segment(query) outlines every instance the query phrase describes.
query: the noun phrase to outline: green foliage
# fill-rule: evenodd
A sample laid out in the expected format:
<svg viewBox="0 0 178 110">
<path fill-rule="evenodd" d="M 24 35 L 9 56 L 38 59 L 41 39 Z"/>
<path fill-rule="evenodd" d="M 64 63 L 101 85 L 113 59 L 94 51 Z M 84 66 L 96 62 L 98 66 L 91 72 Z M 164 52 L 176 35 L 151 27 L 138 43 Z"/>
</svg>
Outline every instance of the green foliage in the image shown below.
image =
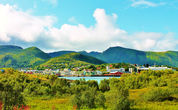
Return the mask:
<svg viewBox="0 0 178 110">
<path fill-rule="evenodd" d="M 96 91 L 98 90 L 94 87 L 89 87 L 88 89 L 80 93 L 76 93 L 73 97 L 72 99 L 72 103 L 75 107 L 76 105 L 78 109 L 83 108 L 95 108 L 97 106 L 105 107 L 105 100 L 106 102 L 105 96 L 101 93 Z"/>
<path fill-rule="evenodd" d="M 107 96 L 110 100 L 112 104 L 111 108 L 114 110 L 129 110 L 130 108 L 130 102 L 128 98 L 129 97 L 129 93 L 128 88 L 127 89 L 123 80 L 117 80 L 113 78 L 114 79 L 110 79 L 111 90 L 109 92 L 108 96 Z"/>
<path fill-rule="evenodd" d="M 24 96 L 22 94 L 23 90 L 23 86 L 21 82 L 20 78 L 18 74 L 21 74 L 16 72 L 18 71 L 16 71 L 12 69 L 7 69 L 5 73 L 0 76 L 0 102 L 1 100 L 4 105 L 3 108 L 5 110 L 12 110 L 14 106 L 19 106 L 24 105 Z M 12 76 L 13 72 L 15 75 L 16 76 Z M 8 73 L 9 72 L 11 73 Z"/>
<path fill-rule="evenodd" d="M 169 89 L 165 88 L 167 89 L 163 88 L 152 88 L 152 89 L 148 91 L 143 95 L 143 99 L 146 101 L 162 101 L 169 100 L 173 100 L 173 96 L 172 98 L 171 95 L 174 94 L 176 89 Z"/>
<path fill-rule="evenodd" d="M 124 80 L 125 84 L 126 87 L 130 89 L 138 89 L 151 86 L 160 87 L 167 86 L 170 82 L 171 84 L 171 81 L 166 79 L 171 79 L 170 76 L 172 74 L 174 74 L 174 71 L 170 70 L 165 70 L 163 71 L 164 70 L 157 71 L 159 70 L 155 71 L 151 70 L 148 71 L 142 71 L 141 73 L 133 74 L 129 74 L 125 76 L 124 75 L 120 78 L 123 80 Z M 175 81 L 174 78 L 173 80 Z"/>
<path fill-rule="evenodd" d="M 99 87 L 100 91 L 105 92 L 110 90 L 109 81 L 109 80 L 104 79 L 103 81 L 102 79 L 99 85 Z"/>
<path fill-rule="evenodd" d="M 98 82 L 94 80 L 91 80 L 87 81 L 87 83 L 89 87 L 93 87 L 97 89 L 98 90 L 99 89 Z"/>
<path fill-rule="evenodd" d="M 51 88 L 52 90 L 52 95 L 61 96 L 65 94 L 70 93 L 69 91 L 70 83 L 65 79 L 58 79 L 60 78 L 56 79 L 54 83 Z"/>
<path fill-rule="evenodd" d="M 22 73 L 10 68 L 5 69 L 4 73 L 0 75 L 0 100 L 5 104 L 5 108 L 9 110 L 16 106 L 20 106 L 26 104 L 27 100 L 32 97 L 41 98 L 41 100 L 37 102 L 32 103 L 42 103 L 46 106 L 45 110 L 50 107 L 46 107 L 56 102 L 55 104 L 59 104 L 55 100 L 58 100 L 55 98 L 64 98 L 71 99 L 71 102 L 66 100 L 62 103 L 64 107 L 66 103 L 70 103 L 67 108 L 72 109 L 72 106 L 77 106 L 78 109 L 99 109 L 104 108 L 116 110 L 127 110 L 133 107 L 132 102 L 134 96 L 136 100 L 133 102 L 139 106 L 138 102 L 142 103 L 143 101 L 144 105 L 148 100 L 149 103 L 156 102 L 160 102 L 160 103 L 169 101 L 170 104 L 175 103 L 176 105 L 178 91 L 177 84 L 177 72 L 168 70 L 162 71 L 142 71 L 141 73 L 133 74 L 124 74 L 119 78 L 111 78 L 108 80 L 102 80 L 99 84 L 95 81 L 87 81 L 83 79 L 72 81 L 66 79 L 58 78 L 54 75 L 31 75 Z M 46 100 L 53 100 L 53 102 L 51 102 L 44 104 Z M 30 103 L 33 109 L 35 104 Z M 142 91 L 138 94 L 136 94 L 136 91 Z M 61 106 L 57 108 L 59 110 Z M 47 98 L 42 99 L 46 96 Z M 131 96 L 128 95 L 131 94 Z"/>
<path fill-rule="evenodd" d="M 98 93 L 95 100 L 97 101 L 95 101 L 96 105 L 103 107 L 104 108 L 105 108 L 105 104 L 106 100 L 105 95 L 102 93 Z"/>
</svg>

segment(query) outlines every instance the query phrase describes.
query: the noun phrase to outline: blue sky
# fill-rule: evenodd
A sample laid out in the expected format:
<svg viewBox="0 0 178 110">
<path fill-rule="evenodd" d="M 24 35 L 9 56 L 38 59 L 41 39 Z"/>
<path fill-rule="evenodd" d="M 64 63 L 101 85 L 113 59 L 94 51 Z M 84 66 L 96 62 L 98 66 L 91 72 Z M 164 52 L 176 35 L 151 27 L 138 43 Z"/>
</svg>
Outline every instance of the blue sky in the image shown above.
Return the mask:
<svg viewBox="0 0 178 110">
<path fill-rule="evenodd" d="M 24 47 L 33 46 L 37 46 L 41 48 L 46 51 L 67 50 L 89 50 L 102 51 L 111 46 L 122 46 L 136 49 L 150 51 L 148 50 L 159 51 L 174 50 L 178 50 L 178 21 L 177 23 L 178 15 L 178 0 L 109 0 L 29 0 L 1 0 L 0 2 L 1 6 L 0 11 L 0 15 L 10 19 L 8 20 L 4 19 L 6 23 L 0 18 L 1 22 L 0 23 L 1 27 L 9 27 L 3 31 L 0 31 L 0 44 L 14 44 L 19 45 Z M 10 14 L 1 14 L 4 10 Z M 19 32 L 11 32 L 13 26 L 15 30 Z M 12 21 L 14 25 L 9 29 L 11 23 Z M 14 20 L 11 20 L 10 17 L 14 16 Z M 24 22 L 19 21 L 20 18 Z M 102 39 L 100 42 L 95 40 L 99 40 Z M 26 30 L 22 27 L 25 26 Z"/>
</svg>

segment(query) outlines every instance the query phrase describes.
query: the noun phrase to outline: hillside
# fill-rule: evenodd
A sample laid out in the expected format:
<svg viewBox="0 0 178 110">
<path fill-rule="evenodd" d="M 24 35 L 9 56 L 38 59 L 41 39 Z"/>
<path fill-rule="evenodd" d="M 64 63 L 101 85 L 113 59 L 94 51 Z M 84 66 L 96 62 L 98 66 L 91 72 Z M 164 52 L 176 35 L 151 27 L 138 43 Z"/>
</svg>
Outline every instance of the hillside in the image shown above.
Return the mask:
<svg viewBox="0 0 178 110">
<path fill-rule="evenodd" d="M 118 63 L 122 62 L 136 64 L 147 64 L 153 65 L 155 62 L 158 65 L 165 65 L 174 66 L 178 66 L 178 52 L 176 51 L 159 52 L 152 52 L 142 51 L 131 49 L 120 47 L 111 47 L 102 53 L 96 56 L 96 58 L 101 59 L 109 63 Z"/>
<path fill-rule="evenodd" d="M 77 53 L 82 53 L 80 54 L 91 56 L 106 62 L 109 63 L 120 63 L 122 62 L 136 64 L 147 64 L 153 65 L 155 62 L 158 65 L 165 65 L 174 66 L 174 67 L 178 66 L 178 52 L 176 51 L 157 52 L 143 51 L 141 51 L 133 49 L 125 48 L 117 46 L 118 47 L 111 47 L 104 51 L 100 53 L 101 52 L 91 52 L 81 51 Z M 69 53 L 74 51 L 67 51 Z M 57 52 L 60 53 L 60 52 L 61 51 Z M 60 54 L 57 55 L 60 56 Z"/>
<path fill-rule="evenodd" d="M 96 56 L 96 58 L 101 59 L 106 62 L 109 63 L 118 63 L 122 62 L 136 64 L 147 64 L 153 65 L 155 62 L 158 65 L 165 65 L 174 66 L 178 66 L 178 52 L 176 51 L 159 52 L 153 52 L 141 51 L 133 49 L 131 49 L 120 47 L 110 47 L 110 48 L 106 50 L 100 54 Z"/>
<path fill-rule="evenodd" d="M 102 59 L 107 62 L 110 63 L 116 63 L 123 62 L 135 64 L 135 63 L 138 64 L 146 63 L 146 53 L 142 51 L 138 51 L 133 49 L 129 49 L 120 47 L 110 47 L 110 48 L 106 50 L 102 53 L 100 55 L 96 56 L 97 58 Z"/>
<path fill-rule="evenodd" d="M 101 64 L 106 63 L 102 61 L 90 56 L 83 55 L 79 53 L 68 53 L 70 54 L 65 54 L 61 56 L 52 58 L 44 63 L 37 67 L 39 69 L 49 68 L 53 69 L 58 68 L 73 67 L 78 67 L 91 64 Z"/>
<path fill-rule="evenodd" d="M 23 50 L 21 47 L 12 45 L 0 45 L 0 55 L 7 53 L 16 53 L 21 51 L 22 50 Z"/>
<path fill-rule="evenodd" d="M 17 68 L 28 67 L 32 67 L 45 61 L 50 58 L 50 56 L 39 49 L 35 47 L 29 47 L 31 48 L 24 49 L 15 53 L 16 52 L 12 53 L 7 53 L 0 55 L 0 67 L 10 67 Z"/>
<path fill-rule="evenodd" d="M 162 65 L 162 64 L 174 66 L 178 67 L 178 52 L 176 51 L 168 51 L 164 52 L 146 52 L 146 56 L 149 63 L 152 64 L 157 63 L 155 64 Z"/>
<path fill-rule="evenodd" d="M 122 62 L 136 64 L 148 64 L 152 65 L 156 63 L 158 65 L 167 65 L 171 66 L 178 67 L 178 51 L 155 52 L 147 51 L 141 51 L 133 49 L 126 48 L 120 47 L 111 47 L 106 50 L 102 52 L 91 52 L 81 51 L 77 52 L 73 51 L 61 51 L 50 53 L 47 54 L 36 47 L 31 47 L 26 49 L 22 49 L 21 47 L 10 45 L 1 45 L 0 48 L 0 67 L 12 67 L 16 68 L 27 67 L 33 67 L 42 63 L 43 63 L 51 58 L 58 59 L 55 57 L 59 57 L 59 59 L 64 59 L 60 62 L 66 63 L 70 63 L 65 59 L 65 57 L 62 58 L 58 56 L 69 55 L 70 59 L 74 59 L 78 61 L 81 61 L 93 64 L 99 64 L 103 63 L 103 61 L 107 63 L 120 63 Z M 69 53 L 74 53 L 74 52 L 79 54 L 74 57 L 74 55 Z"/>
<path fill-rule="evenodd" d="M 49 53 L 48 52 L 49 56 L 53 57 L 57 57 L 62 55 L 75 52 L 76 51 L 60 51 L 56 52 Z"/>
</svg>

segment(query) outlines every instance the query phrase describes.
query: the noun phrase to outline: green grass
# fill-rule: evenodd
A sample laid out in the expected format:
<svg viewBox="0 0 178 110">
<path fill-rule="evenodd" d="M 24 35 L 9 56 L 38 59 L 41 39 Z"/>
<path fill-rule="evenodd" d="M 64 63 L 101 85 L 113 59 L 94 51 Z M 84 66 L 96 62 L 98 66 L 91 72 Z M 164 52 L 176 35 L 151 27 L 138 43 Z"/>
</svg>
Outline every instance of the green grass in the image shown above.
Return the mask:
<svg viewBox="0 0 178 110">
<path fill-rule="evenodd" d="M 73 106 L 71 105 L 70 101 L 70 97 L 62 98 L 58 98 L 42 97 L 34 97 L 32 98 L 27 98 L 27 103 L 26 103 L 29 107 L 30 105 L 30 110 L 75 110 Z M 104 110 L 103 108 L 89 109 L 85 108 L 87 109 L 81 109 L 84 110 Z"/>
<path fill-rule="evenodd" d="M 131 107 L 131 109 L 136 110 L 177 110 L 178 106 L 178 102 L 176 101 L 171 101 L 155 102 L 147 102 L 143 101 L 142 97 L 141 97 L 143 93 L 148 92 L 146 91 L 153 89 L 151 88 L 146 88 L 142 89 L 134 89 L 129 91 L 129 96 L 130 94 L 129 99 L 133 101 L 134 101 L 135 105 L 134 103 Z M 177 98 L 178 98 L 178 94 L 176 95 L 173 96 Z"/>
<path fill-rule="evenodd" d="M 30 106 L 30 110 L 54 110 L 52 109 L 57 110 L 72 110 L 72 107 L 69 103 L 69 98 L 57 98 L 41 97 L 36 97 L 27 99 L 28 101 L 27 100 L 27 105 Z"/>
<path fill-rule="evenodd" d="M 129 100 L 130 100 L 134 103 L 132 104 L 131 105 L 131 110 L 177 110 L 178 104 L 178 102 L 177 101 L 173 101 L 155 102 L 147 102 L 143 101 L 142 97 L 141 97 L 143 93 L 153 88 L 145 88 L 143 89 L 133 89 L 129 90 Z M 53 110 L 53 108 L 55 108 L 54 110 L 73 110 L 73 106 L 71 105 L 70 100 L 71 97 L 69 96 L 70 97 L 60 98 L 43 97 L 39 97 L 29 98 L 27 100 L 27 105 L 30 106 L 30 110 Z M 105 110 L 112 110 L 109 108 L 113 105 L 107 101 L 106 104 L 106 108 Z M 104 110 L 103 108 L 95 108 L 93 109 L 81 109 L 84 110 Z M 174 97 L 178 98 L 178 94 L 174 96 Z"/>
</svg>

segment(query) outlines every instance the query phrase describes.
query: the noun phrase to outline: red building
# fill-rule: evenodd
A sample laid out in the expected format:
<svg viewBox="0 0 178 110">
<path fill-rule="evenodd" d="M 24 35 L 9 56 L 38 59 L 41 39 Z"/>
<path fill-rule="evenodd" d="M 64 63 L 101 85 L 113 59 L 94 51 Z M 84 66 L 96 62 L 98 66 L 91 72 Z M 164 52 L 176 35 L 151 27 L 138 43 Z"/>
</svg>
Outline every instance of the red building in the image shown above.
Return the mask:
<svg viewBox="0 0 178 110">
<path fill-rule="evenodd" d="M 104 76 L 120 76 L 124 73 L 119 72 L 115 72 L 115 73 L 104 74 Z"/>
</svg>

